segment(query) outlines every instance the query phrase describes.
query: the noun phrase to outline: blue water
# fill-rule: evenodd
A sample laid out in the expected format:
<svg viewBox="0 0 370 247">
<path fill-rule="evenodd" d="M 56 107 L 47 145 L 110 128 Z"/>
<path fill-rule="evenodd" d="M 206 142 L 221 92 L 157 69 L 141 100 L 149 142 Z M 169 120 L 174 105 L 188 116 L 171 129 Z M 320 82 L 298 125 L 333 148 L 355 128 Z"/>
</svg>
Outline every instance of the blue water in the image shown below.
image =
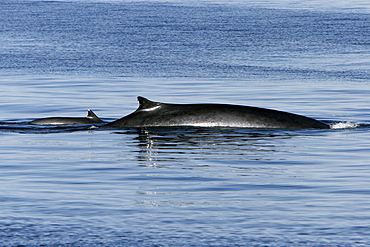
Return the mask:
<svg viewBox="0 0 370 247">
<path fill-rule="evenodd" d="M 0 1 L 0 140 L 0 246 L 370 246 L 370 240 L 370 29 L 370 4 L 365 1 L 340 2 L 296 1 L 256 1 L 245 3 L 238 1 L 175 1 L 171 2 L 99 1 L 39 1 Z M 333 128 L 328 130 L 211 129 L 195 128 L 167 129 L 107 129 L 91 126 L 44 127 L 26 124 L 36 118 L 55 116 L 85 116 L 89 107 L 105 121 L 112 121 L 136 110 L 138 94 L 156 101 L 175 103 L 223 103 L 248 105 L 277 109 L 309 116 L 330 123 Z"/>
</svg>

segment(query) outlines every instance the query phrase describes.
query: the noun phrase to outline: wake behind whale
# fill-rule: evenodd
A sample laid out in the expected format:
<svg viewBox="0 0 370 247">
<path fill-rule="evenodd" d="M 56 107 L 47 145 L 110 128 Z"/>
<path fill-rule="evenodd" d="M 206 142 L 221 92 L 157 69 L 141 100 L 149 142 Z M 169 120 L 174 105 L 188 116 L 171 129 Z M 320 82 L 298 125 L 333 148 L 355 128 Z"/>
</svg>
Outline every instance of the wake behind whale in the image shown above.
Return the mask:
<svg viewBox="0 0 370 247">
<path fill-rule="evenodd" d="M 122 118 L 105 125 L 108 127 L 117 128 L 158 127 L 215 127 L 238 128 L 269 128 L 292 129 L 330 129 L 330 126 L 320 121 L 307 117 L 286 112 L 262 108 L 246 106 L 223 104 L 170 104 L 151 101 L 143 97 L 138 96 L 139 106 L 136 111 Z"/>
</svg>

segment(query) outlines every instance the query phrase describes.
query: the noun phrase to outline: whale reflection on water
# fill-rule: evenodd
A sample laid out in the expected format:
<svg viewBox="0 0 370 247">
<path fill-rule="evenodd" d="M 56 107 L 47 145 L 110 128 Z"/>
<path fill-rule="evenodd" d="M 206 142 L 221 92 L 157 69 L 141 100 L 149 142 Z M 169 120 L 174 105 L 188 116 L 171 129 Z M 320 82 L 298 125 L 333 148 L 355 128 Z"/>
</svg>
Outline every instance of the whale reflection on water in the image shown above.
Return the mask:
<svg viewBox="0 0 370 247">
<path fill-rule="evenodd" d="M 159 162 L 162 166 L 168 162 L 172 167 L 172 163 L 180 164 L 187 166 L 198 166 L 193 162 L 199 159 L 204 160 L 209 158 L 211 162 L 234 160 L 274 160 L 274 153 L 289 153 L 292 146 L 286 141 L 296 137 L 308 135 L 307 131 L 260 130 L 237 129 L 233 130 L 228 129 L 204 128 L 186 127 L 188 128 L 153 128 L 130 130 L 114 132 L 116 134 L 133 135 L 133 139 L 137 141 L 138 150 L 137 160 L 144 162 L 144 166 L 156 166 Z"/>
</svg>

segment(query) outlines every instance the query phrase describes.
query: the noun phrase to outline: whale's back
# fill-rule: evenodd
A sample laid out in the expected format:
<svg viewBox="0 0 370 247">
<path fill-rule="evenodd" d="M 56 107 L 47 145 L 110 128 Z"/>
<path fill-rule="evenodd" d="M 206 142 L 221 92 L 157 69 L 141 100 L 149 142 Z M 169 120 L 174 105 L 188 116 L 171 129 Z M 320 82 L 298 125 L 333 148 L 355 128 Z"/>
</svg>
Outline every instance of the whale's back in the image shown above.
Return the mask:
<svg viewBox="0 0 370 247">
<path fill-rule="evenodd" d="M 88 109 L 88 113 L 86 117 L 53 117 L 37 119 L 30 122 L 30 124 L 45 125 L 67 125 L 82 124 L 86 124 L 101 123 L 103 122 L 92 110 Z"/>
<path fill-rule="evenodd" d="M 280 111 L 255 107 L 221 104 L 168 104 L 150 101 L 141 97 L 139 98 L 140 106 L 136 111 L 127 116 L 108 124 L 111 127 L 169 127 L 174 126 L 178 127 L 183 126 L 210 127 L 256 128 L 287 128 L 291 129 L 314 128 L 326 129 L 331 128 L 327 125 L 314 119 L 299 115 Z"/>
</svg>

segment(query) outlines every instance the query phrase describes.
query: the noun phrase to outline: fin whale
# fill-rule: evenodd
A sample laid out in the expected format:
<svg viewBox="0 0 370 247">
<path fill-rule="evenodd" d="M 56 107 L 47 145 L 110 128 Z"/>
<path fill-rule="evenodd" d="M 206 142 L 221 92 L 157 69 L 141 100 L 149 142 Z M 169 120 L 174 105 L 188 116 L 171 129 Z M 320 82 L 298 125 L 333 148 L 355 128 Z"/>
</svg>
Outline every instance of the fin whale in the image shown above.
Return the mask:
<svg viewBox="0 0 370 247">
<path fill-rule="evenodd" d="M 320 121 L 304 116 L 281 111 L 255 107 L 224 104 L 170 104 L 151 101 L 143 97 L 138 96 L 139 106 L 137 110 L 130 114 L 106 125 L 107 127 L 118 128 L 143 127 L 192 127 L 221 127 L 244 128 L 270 128 L 293 129 L 330 129 L 330 126 Z"/>
<path fill-rule="evenodd" d="M 53 117 L 37 119 L 30 122 L 29 124 L 48 125 L 65 125 L 84 124 L 103 123 L 103 122 L 92 110 L 88 109 L 88 113 L 86 117 L 82 118 L 83 117 Z"/>
</svg>

